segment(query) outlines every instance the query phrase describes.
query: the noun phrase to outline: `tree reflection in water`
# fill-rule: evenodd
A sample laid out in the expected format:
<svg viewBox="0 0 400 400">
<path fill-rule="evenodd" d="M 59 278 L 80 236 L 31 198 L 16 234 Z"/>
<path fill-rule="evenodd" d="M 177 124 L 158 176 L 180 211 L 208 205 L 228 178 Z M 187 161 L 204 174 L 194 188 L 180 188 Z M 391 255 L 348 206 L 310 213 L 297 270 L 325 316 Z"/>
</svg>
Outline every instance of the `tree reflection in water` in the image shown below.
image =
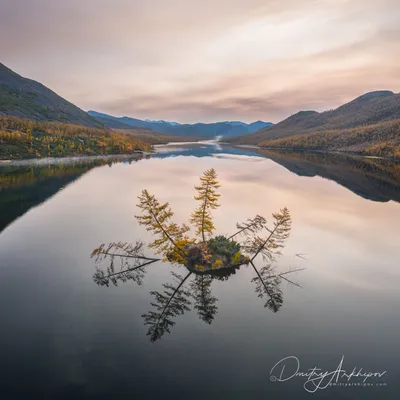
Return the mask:
<svg viewBox="0 0 400 400">
<path fill-rule="evenodd" d="M 159 339 L 174 326 L 176 317 L 194 309 L 201 320 L 208 324 L 212 323 L 218 311 L 218 300 L 212 293 L 212 281 L 217 280 L 225 281 L 243 266 L 252 267 L 256 273 L 252 281 L 255 285 L 255 291 L 259 298 L 265 300 L 264 306 L 274 312 L 278 312 L 283 303 L 282 281 L 301 287 L 286 276 L 302 269 L 294 269 L 279 273 L 274 263 L 284 247 L 284 243 L 290 234 L 291 222 L 289 211 L 285 208 L 278 213 L 273 214 L 273 224 L 269 228 L 265 218 L 258 215 L 254 218 L 237 224 L 238 232 L 227 238 L 223 236 L 212 237 L 211 233 L 215 230 L 210 210 L 218 208 L 218 192 L 219 184 L 214 170 L 207 170 L 201 179 L 200 186 L 195 187 L 198 193 L 195 199 L 201 203 L 194 212 L 190 221 L 195 228 L 198 239 L 193 239 L 188 236 L 190 229 L 188 225 L 179 226 L 170 220 L 173 215 L 168 203 L 160 204 L 154 197 L 144 190 L 139 198 L 142 215 L 137 217 L 140 224 L 153 233 L 155 239 L 148 247 L 156 250 L 156 254 L 162 254 L 163 258 L 150 258 L 143 253 L 147 246 L 140 240 L 134 244 L 123 242 L 114 242 L 107 245 L 103 244 L 92 252 L 92 256 L 95 260 L 95 272 L 92 279 L 100 286 L 106 286 L 133 281 L 138 285 L 142 285 L 148 267 L 161 260 L 184 268 L 185 273 L 181 275 L 171 270 L 171 282 L 164 283 L 162 291 L 151 291 L 152 301 L 150 310 L 142 316 L 148 328 L 148 335 L 153 342 Z M 255 259 L 260 255 L 266 265 L 261 268 L 256 268 Z M 267 232 L 266 236 L 259 236 L 263 232 Z M 241 243 L 235 240 L 241 236 Z"/>
</svg>

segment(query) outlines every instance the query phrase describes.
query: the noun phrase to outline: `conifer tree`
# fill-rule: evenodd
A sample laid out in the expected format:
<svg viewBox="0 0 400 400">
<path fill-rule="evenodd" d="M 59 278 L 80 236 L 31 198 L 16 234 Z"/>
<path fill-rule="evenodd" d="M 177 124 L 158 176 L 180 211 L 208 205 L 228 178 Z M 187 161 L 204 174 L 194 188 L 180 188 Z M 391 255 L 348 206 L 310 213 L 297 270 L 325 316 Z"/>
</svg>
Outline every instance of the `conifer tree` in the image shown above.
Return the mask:
<svg viewBox="0 0 400 400">
<path fill-rule="evenodd" d="M 183 244 L 187 238 L 185 234 L 190 230 L 186 225 L 179 226 L 175 223 L 171 222 L 172 212 L 168 202 L 164 204 L 160 204 L 158 200 L 146 190 L 142 190 L 142 195 L 138 196 L 139 202 L 138 206 L 142 211 L 144 215 L 139 216 L 135 216 L 137 219 L 140 225 L 144 225 L 148 231 L 151 231 L 156 238 L 150 245 L 148 246 L 157 250 L 157 254 L 162 254 L 165 256 L 170 252 L 176 251 L 180 252 L 184 252 Z"/>
<path fill-rule="evenodd" d="M 200 185 L 195 187 L 198 193 L 198 195 L 194 198 L 202 203 L 192 213 L 190 221 L 196 228 L 196 234 L 201 235 L 203 242 L 206 242 L 206 233 L 211 234 L 215 229 L 210 211 L 219 207 L 218 200 L 220 194 L 215 190 L 220 187 L 215 170 L 213 168 L 205 171 L 200 179 Z"/>
<path fill-rule="evenodd" d="M 281 250 L 283 249 L 285 240 L 290 236 L 291 226 L 291 216 L 289 210 L 285 207 L 278 212 L 272 214 L 274 220 L 272 229 L 266 229 L 269 233 L 268 238 L 262 238 L 256 235 L 244 246 L 248 252 L 253 253 L 251 261 L 252 261 L 260 254 L 266 259 L 273 261 L 275 260 L 275 255 L 281 255 Z"/>
</svg>

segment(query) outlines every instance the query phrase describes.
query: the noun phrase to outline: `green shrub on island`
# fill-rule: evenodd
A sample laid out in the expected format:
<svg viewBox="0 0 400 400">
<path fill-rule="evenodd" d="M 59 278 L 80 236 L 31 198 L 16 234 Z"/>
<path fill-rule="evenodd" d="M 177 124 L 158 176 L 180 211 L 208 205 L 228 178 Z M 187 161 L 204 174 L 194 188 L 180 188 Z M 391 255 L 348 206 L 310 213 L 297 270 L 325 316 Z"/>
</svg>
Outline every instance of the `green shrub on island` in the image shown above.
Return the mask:
<svg viewBox="0 0 400 400">
<path fill-rule="evenodd" d="M 224 236 L 221 235 L 211 239 L 207 242 L 209 247 L 212 252 L 218 254 L 223 255 L 230 259 L 237 253 L 240 252 L 240 244 L 235 241 Z"/>
<path fill-rule="evenodd" d="M 232 243 L 232 248 L 229 253 L 225 247 L 222 252 L 217 248 L 213 247 L 212 243 L 214 239 L 210 239 L 207 243 L 192 244 L 185 246 L 186 256 L 180 263 L 192 270 L 199 271 L 201 272 L 229 267 L 234 267 L 249 263 L 250 259 L 249 257 L 242 256 L 240 250 L 240 246 L 237 242 Z M 173 256 L 170 256 L 168 260 L 174 262 Z M 218 237 L 229 241 L 229 239 L 222 236 Z M 232 249 L 237 251 L 232 251 Z"/>
</svg>

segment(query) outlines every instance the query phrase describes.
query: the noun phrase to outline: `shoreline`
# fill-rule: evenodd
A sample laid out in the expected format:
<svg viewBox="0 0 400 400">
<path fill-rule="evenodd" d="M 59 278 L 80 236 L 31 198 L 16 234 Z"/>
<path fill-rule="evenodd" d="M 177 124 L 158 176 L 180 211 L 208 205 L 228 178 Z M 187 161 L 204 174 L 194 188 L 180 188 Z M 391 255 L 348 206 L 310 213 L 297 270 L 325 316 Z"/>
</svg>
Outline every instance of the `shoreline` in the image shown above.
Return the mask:
<svg viewBox="0 0 400 400">
<path fill-rule="evenodd" d="M 16 159 L 0 160 L 0 168 L 12 165 L 44 164 L 49 165 L 61 163 L 72 163 L 87 160 L 87 161 L 96 160 L 101 160 L 132 159 L 139 160 L 155 153 L 151 152 L 139 151 L 134 153 L 119 154 L 97 155 L 75 155 L 60 157 L 42 157 L 38 158 Z"/>
<path fill-rule="evenodd" d="M 396 157 L 389 157 L 370 155 L 361 153 L 335 150 L 304 149 L 290 148 L 263 147 L 255 145 L 237 145 L 222 141 L 208 140 L 197 142 L 169 142 L 165 144 L 159 144 L 153 145 L 153 149 L 161 148 L 166 146 L 181 145 L 206 144 L 218 144 L 232 147 L 252 149 L 263 151 L 270 151 L 296 153 L 314 153 L 332 155 L 338 155 L 350 157 L 354 157 L 368 159 L 385 160 L 395 162 L 400 162 L 400 158 Z M 73 162 L 88 159 L 86 160 L 107 159 L 125 159 L 130 158 L 139 159 L 150 156 L 157 153 L 157 151 L 139 151 L 139 150 L 132 153 L 95 155 L 76 155 L 56 157 L 47 157 L 16 159 L 0 159 L 0 167 L 10 165 L 22 165 L 35 163 L 54 164 L 61 162 Z"/>
<path fill-rule="evenodd" d="M 267 150 L 281 152 L 314 153 L 334 155 L 339 155 L 351 157 L 356 157 L 373 159 L 386 160 L 400 162 L 400 158 L 393 157 L 383 156 L 370 155 L 361 153 L 345 151 L 335 150 L 328 150 L 308 149 L 286 148 L 267 147 L 263 147 L 255 145 L 237 145 L 232 147 L 251 148 L 261 150 Z"/>
</svg>

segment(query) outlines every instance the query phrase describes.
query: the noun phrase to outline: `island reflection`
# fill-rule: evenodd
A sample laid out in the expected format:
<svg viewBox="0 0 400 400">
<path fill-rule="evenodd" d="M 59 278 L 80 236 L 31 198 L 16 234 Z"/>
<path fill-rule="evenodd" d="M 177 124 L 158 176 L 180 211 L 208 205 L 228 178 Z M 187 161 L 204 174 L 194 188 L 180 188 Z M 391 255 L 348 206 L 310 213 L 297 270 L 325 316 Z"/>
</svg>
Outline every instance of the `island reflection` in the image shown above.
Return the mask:
<svg viewBox="0 0 400 400">
<path fill-rule="evenodd" d="M 170 270 L 171 279 L 163 284 L 161 291 L 155 290 L 149 291 L 152 297 L 151 308 L 148 312 L 143 314 L 144 324 L 148 326 L 147 334 L 153 342 L 158 340 L 166 333 L 170 333 L 172 327 L 176 324 L 175 318 L 194 309 L 201 320 L 208 324 L 212 323 L 218 311 L 218 298 L 212 294 L 212 284 L 215 280 L 222 281 L 228 281 L 231 276 L 236 274 L 241 269 L 249 266 L 242 265 L 207 272 L 193 271 L 181 267 L 180 273 Z M 142 287 L 147 271 L 146 267 L 158 261 L 157 259 L 143 262 L 137 258 L 133 258 L 128 254 L 108 253 L 104 252 L 95 254 L 96 271 L 93 277 L 94 282 L 100 286 L 117 286 L 122 283 L 133 282 Z M 294 269 L 279 273 L 276 266 L 269 264 L 259 268 L 253 264 L 255 275 L 252 280 L 256 295 L 264 301 L 264 307 L 275 313 L 279 311 L 283 304 L 283 297 L 282 282 L 285 281 L 292 285 L 299 287 L 301 286 L 286 276 L 302 269 Z M 142 248 L 143 243 L 138 242 L 135 246 Z"/>
</svg>

